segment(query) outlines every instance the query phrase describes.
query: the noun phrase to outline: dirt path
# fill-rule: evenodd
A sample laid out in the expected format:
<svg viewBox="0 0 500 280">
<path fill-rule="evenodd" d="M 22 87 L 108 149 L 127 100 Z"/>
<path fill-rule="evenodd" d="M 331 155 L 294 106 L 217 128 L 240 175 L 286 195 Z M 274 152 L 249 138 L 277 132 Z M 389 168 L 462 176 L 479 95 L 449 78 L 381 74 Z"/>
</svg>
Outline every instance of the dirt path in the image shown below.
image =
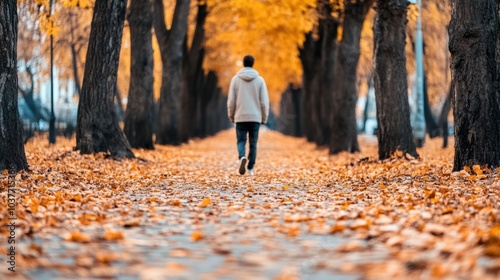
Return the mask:
<svg viewBox="0 0 500 280">
<path fill-rule="evenodd" d="M 270 131 L 261 131 L 255 176 L 238 176 L 235 133 L 231 129 L 209 139 L 193 141 L 180 147 L 159 147 L 154 151 L 133 151 L 140 159 L 128 161 L 105 159 L 102 155 L 82 156 L 69 150 L 74 142 L 64 141 L 51 148 L 38 144 L 45 139 L 34 140 L 26 146 L 32 173 L 17 176 L 15 186 L 19 193 L 16 210 L 18 221 L 16 235 L 19 246 L 16 250 L 17 277 L 39 279 L 74 279 L 105 278 L 128 279 L 328 279 L 391 278 L 404 279 L 453 276 L 470 278 L 495 279 L 500 271 L 500 214 L 500 176 L 498 171 L 480 170 L 451 174 L 452 150 L 439 149 L 439 140 L 430 142 L 419 152 L 423 159 L 395 159 L 382 162 L 376 160 L 376 139 L 361 137 L 361 154 L 329 156 L 327 150 L 319 149 L 303 140 L 284 136 Z M 7 240 L 0 247 L 0 261 L 5 264 Z M 8 213 L 3 207 L 0 213 L 3 222 Z M 11 276 L 5 267 L 0 276 Z M 2 204 L 6 206 L 5 193 L 2 189 Z"/>
</svg>

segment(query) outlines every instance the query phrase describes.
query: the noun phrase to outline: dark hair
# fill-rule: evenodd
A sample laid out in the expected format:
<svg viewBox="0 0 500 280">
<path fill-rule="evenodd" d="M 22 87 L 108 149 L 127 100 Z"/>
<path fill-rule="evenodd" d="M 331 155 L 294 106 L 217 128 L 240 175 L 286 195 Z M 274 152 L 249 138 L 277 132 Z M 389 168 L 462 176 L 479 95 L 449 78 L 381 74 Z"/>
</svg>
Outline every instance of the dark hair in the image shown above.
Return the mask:
<svg viewBox="0 0 500 280">
<path fill-rule="evenodd" d="M 254 61 L 254 57 L 250 55 L 246 55 L 243 59 L 243 63 L 244 67 L 253 67 Z"/>
</svg>

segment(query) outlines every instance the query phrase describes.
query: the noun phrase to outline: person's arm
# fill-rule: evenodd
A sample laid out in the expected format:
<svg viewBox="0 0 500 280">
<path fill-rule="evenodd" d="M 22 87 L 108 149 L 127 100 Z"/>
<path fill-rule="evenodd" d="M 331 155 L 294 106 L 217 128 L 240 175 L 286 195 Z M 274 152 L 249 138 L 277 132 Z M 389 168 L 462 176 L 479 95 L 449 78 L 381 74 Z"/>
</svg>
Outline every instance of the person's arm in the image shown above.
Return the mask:
<svg viewBox="0 0 500 280">
<path fill-rule="evenodd" d="M 269 98 L 266 84 L 263 78 L 262 79 L 262 85 L 260 89 L 260 97 L 262 116 L 262 124 L 266 124 L 268 119 L 269 113 Z"/>
<path fill-rule="evenodd" d="M 228 97 L 227 104 L 228 117 L 231 122 L 234 123 L 234 118 L 236 105 L 236 101 L 235 84 L 235 80 L 233 77 L 230 84 Z"/>
</svg>

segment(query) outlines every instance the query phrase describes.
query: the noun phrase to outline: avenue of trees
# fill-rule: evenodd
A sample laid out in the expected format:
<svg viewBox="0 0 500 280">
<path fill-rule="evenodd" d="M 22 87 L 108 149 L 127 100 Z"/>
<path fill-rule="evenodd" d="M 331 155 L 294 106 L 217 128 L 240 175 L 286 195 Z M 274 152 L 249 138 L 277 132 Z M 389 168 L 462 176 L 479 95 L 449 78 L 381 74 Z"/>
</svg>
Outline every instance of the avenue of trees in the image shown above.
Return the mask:
<svg viewBox="0 0 500 280">
<path fill-rule="evenodd" d="M 76 149 L 83 153 L 107 152 L 116 158 L 134 158 L 132 148 L 154 149 L 154 144 L 180 145 L 195 137 L 205 137 L 228 127 L 225 91 L 229 79 L 241 65 L 242 56 L 251 52 L 256 58 L 256 67 L 268 82 L 272 101 L 279 102 L 281 89 L 288 87 L 280 101 L 280 130 L 298 136 L 303 136 L 320 146 L 327 146 L 332 154 L 359 151 L 356 106 L 360 84 L 360 61 L 367 61 L 362 55 L 364 30 L 367 19 L 373 22 L 371 72 L 376 99 L 379 158 L 386 159 L 397 153 L 418 157 L 410 120 L 408 70 L 413 67 L 408 58 L 408 29 L 408 0 L 272 0 L 268 1 L 204 0 L 63 0 L 59 17 L 67 23 L 55 28 L 56 18 L 48 14 L 48 1 L 3 0 L 0 4 L 0 144 L 0 169 L 28 170 L 22 138 L 22 129 L 17 110 L 18 92 L 27 100 L 33 99 L 33 72 L 44 68 L 34 62 L 38 54 L 48 47 L 44 41 L 29 54 L 18 54 L 17 36 L 35 30 L 33 23 L 18 28 L 17 16 L 27 11 L 36 14 L 41 33 L 64 34 L 56 37 L 56 54 L 61 58 L 62 75 L 74 81 L 76 93 L 79 99 L 76 135 Z M 430 108 L 426 109 L 429 133 L 433 136 L 440 134 L 447 135 L 447 118 L 449 110 L 453 107 L 455 139 L 455 171 L 474 164 L 500 166 L 500 91 L 499 85 L 500 58 L 498 0 L 478 1 L 452 0 L 451 19 L 449 23 L 449 43 L 451 82 L 438 120 L 434 122 Z M 127 108 L 124 114 L 124 129 L 120 128 L 115 103 L 121 104 L 120 58 L 124 42 L 124 25 L 130 32 L 130 53 L 126 83 Z M 18 80 L 18 58 L 23 61 L 25 77 L 31 78 L 31 87 L 20 87 Z M 92 15 L 91 21 L 82 23 L 78 13 Z M 435 86 L 433 75 L 427 74 L 426 81 L 429 86 Z M 161 63 L 161 74 L 155 74 L 155 63 Z M 157 94 L 154 83 L 161 83 Z M 426 90 L 426 101 L 432 98 Z M 266 5 L 274 5 L 275 9 L 267 9 Z M 437 10 L 445 4 L 435 4 Z"/>
</svg>

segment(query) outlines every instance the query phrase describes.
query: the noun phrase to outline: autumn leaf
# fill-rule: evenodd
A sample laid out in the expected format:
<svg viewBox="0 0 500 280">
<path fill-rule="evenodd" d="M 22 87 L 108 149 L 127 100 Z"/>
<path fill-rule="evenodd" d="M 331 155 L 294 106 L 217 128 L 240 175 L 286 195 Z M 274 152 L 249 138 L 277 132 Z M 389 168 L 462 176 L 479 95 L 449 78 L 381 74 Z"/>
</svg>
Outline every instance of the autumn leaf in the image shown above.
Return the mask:
<svg viewBox="0 0 500 280">
<path fill-rule="evenodd" d="M 206 207 L 210 205 L 211 203 L 211 199 L 209 198 L 204 198 L 200 204 L 200 207 Z"/>
<path fill-rule="evenodd" d="M 340 232 L 344 231 L 346 228 L 346 226 L 341 224 L 336 224 L 331 228 L 330 233 L 334 234 Z"/>
<path fill-rule="evenodd" d="M 91 238 L 77 230 L 73 231 L 65 238 L 65 240 L 75 242 L 80 242 L 84 243 L 92 241 L 91 240 Z"/>
<path fill-rule="evenodd" d="M 108 241 L 112 241 L 124 239 L 124 235 L 123 232 L 115 231 L 111 230 L 107 230 L 104 234 L 104 239 Z"/>
<path fill-rule="evenodd" d="M 195 242 L 199 241 L 204 238 L 204 236 L 202 232 L 200 231 L 194 231 L 191 235 L 191 241 Z"/>
</svg>

